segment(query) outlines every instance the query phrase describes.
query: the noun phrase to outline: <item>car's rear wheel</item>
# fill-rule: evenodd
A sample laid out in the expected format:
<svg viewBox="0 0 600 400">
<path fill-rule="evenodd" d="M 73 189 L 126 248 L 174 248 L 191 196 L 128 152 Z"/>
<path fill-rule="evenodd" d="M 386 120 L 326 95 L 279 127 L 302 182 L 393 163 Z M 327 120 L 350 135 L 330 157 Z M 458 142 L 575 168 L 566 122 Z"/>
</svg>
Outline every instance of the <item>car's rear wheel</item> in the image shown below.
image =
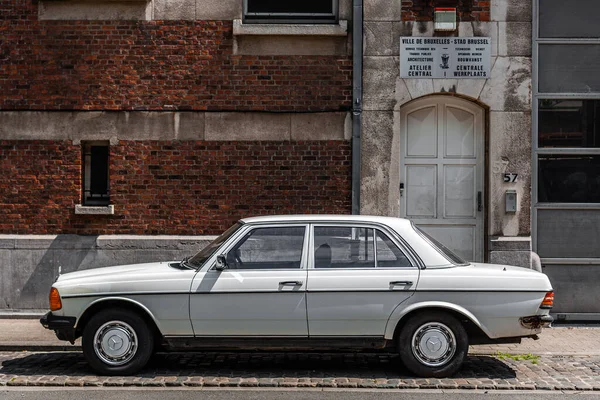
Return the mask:
<svg viewBox="0 0 600 400">
<path fill-rule="evenodd" d="M 153 353 L 154 345 L 154 338 L 150 329 L 142 317 L 129 310 L 115 309 L 117 310 L 102 310 L 93 316 L 84 328 L 82 340 L 83 353 L 91 367 L 100 374 L 107 375 L 129 375 L 135 373 L 145 366 Z"/>
<path fill-rule="evenodd" d="M 461 367 L 466 357 L 468 350 L 468 337 L 462 323 L 452 315 L 442 312 L 431 312 L 413 315 L 402 327 L 398 340 L 400 357 L 404 365 L 413 373 L 422 377 L 447 377 L 456 373 Z"/>
</svg>

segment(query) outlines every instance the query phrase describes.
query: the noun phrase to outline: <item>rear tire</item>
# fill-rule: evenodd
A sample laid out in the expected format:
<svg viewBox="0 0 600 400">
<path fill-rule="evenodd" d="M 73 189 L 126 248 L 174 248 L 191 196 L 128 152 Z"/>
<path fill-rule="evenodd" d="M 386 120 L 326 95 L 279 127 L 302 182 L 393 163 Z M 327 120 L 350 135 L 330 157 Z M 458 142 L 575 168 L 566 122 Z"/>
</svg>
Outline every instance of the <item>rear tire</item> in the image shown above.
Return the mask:
<svg viewBox="0 0 600 400">
<path fill-rule="evenodd" d="M 441 378 L 450 376 L 458 372 L 467 356 L 468 348 L 468 336 L 460 321 L 450 314 L 435 311 L 414 315 L 403 326 L 398 339 L 398 345 L 401 361 L 413 373 L 421 377 L 428 377 Z"/>
<path fill-rule="evenodd" d="M 131 311 L 122 309 L 107 309 L 99 312 L 92 317 L 83 330 L 82 345 L 84 355 L 93 370 L 102 375 L 130 375 L 136 373 L 147 364 L 154 350 L 154 337 L 151 330 L 141 316 Z"/>
</svg>

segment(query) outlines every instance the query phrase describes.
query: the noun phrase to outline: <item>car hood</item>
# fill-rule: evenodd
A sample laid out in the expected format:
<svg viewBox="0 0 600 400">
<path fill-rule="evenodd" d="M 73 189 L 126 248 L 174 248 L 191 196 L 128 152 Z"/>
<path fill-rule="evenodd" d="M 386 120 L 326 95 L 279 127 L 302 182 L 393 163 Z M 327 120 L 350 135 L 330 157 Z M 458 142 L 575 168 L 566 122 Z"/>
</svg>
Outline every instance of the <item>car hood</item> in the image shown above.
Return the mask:
<svg viewBox="0 0 600 400">
<path fill-rule="evenodd" d="M 113 294 L 153 293 L 157 292 L 189 290 L 189 285 L 185 282 L 190 282 L 196 271 L 192 270 L 174 268 L 170 265 L 176 261 L 136 264 L 92 269 L 64 274 L 60 276 L 53 286 L 57 288 L 62 296 L 100 295 Z"/>
<path fill-rule="evenodd" d="M 544 274 L 528 268 L 496 264 L 470 263 L 469 265 L 440 269 L 429 268 L 422 271 L 419 283 L 418 290 L 448 290 L 473 291 L 551 291 L 552 287 L 548 277 Z"/>
<path fill-rule="evenodd" d="M 56 282 L 62 282 L 75 279 L 94 278 L 107 277 L 119 275 L 123 275 L 142 273 L 151 273 L 159 271 L 163 271 L 168 268 L 170 268 L 167 262 L 158 262 L 154 263 L 135 264 L 98 268 L 96 268 L 68 273 L 60 275 Z"/>
</svg>

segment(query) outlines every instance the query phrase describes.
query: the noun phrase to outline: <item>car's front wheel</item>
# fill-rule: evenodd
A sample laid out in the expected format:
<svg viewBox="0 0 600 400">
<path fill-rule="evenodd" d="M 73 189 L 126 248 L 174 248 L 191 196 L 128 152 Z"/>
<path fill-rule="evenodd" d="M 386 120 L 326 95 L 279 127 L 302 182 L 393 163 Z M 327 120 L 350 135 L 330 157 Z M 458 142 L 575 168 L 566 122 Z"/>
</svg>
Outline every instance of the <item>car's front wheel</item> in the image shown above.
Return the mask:
<svg viewBox="0 0 600 400">
<path fill-rule="evenodd" d="M 405 366 L 413 373 L 422 377 L 434 377 L 438 378 L 451 376 L 460 369 L 466 357 L 468 350 L 468 338 L 462 323 L 452 315 L 441 312 L 425 312 L 411 317 L 403 326 L 398 339 L 400 357 Z"/>
<path fill-rule="evenodd" d="M 152 354 L 154 346 L 154 337 L 144 319 L 137 314 L 128 310 L 116 309 L 106 309 L 95 314 L 85 326 L 82 337 L 82 345 L 84 355 L 91 367 L 100 374 L 107 375 L 129 375 L 135 373 L 145 366 Z"/>
</svg>

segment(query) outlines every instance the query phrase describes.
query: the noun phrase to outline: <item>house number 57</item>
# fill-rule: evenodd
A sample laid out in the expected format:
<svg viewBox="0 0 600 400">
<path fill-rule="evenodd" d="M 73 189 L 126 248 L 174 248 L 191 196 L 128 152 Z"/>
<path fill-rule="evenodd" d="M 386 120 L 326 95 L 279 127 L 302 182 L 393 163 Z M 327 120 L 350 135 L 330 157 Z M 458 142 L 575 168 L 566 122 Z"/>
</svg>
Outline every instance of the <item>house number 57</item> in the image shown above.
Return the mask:
<svg viewBox="0 0 600 400">
<path fill-rule="evenodd" d="M 505 173 L 504 175 L 503 173 L 503 181 L 509 183 L 507 182 L 513 183 L 517 181 L 518 175 L 518 174 L 509 173 Z"/>
</svg>

